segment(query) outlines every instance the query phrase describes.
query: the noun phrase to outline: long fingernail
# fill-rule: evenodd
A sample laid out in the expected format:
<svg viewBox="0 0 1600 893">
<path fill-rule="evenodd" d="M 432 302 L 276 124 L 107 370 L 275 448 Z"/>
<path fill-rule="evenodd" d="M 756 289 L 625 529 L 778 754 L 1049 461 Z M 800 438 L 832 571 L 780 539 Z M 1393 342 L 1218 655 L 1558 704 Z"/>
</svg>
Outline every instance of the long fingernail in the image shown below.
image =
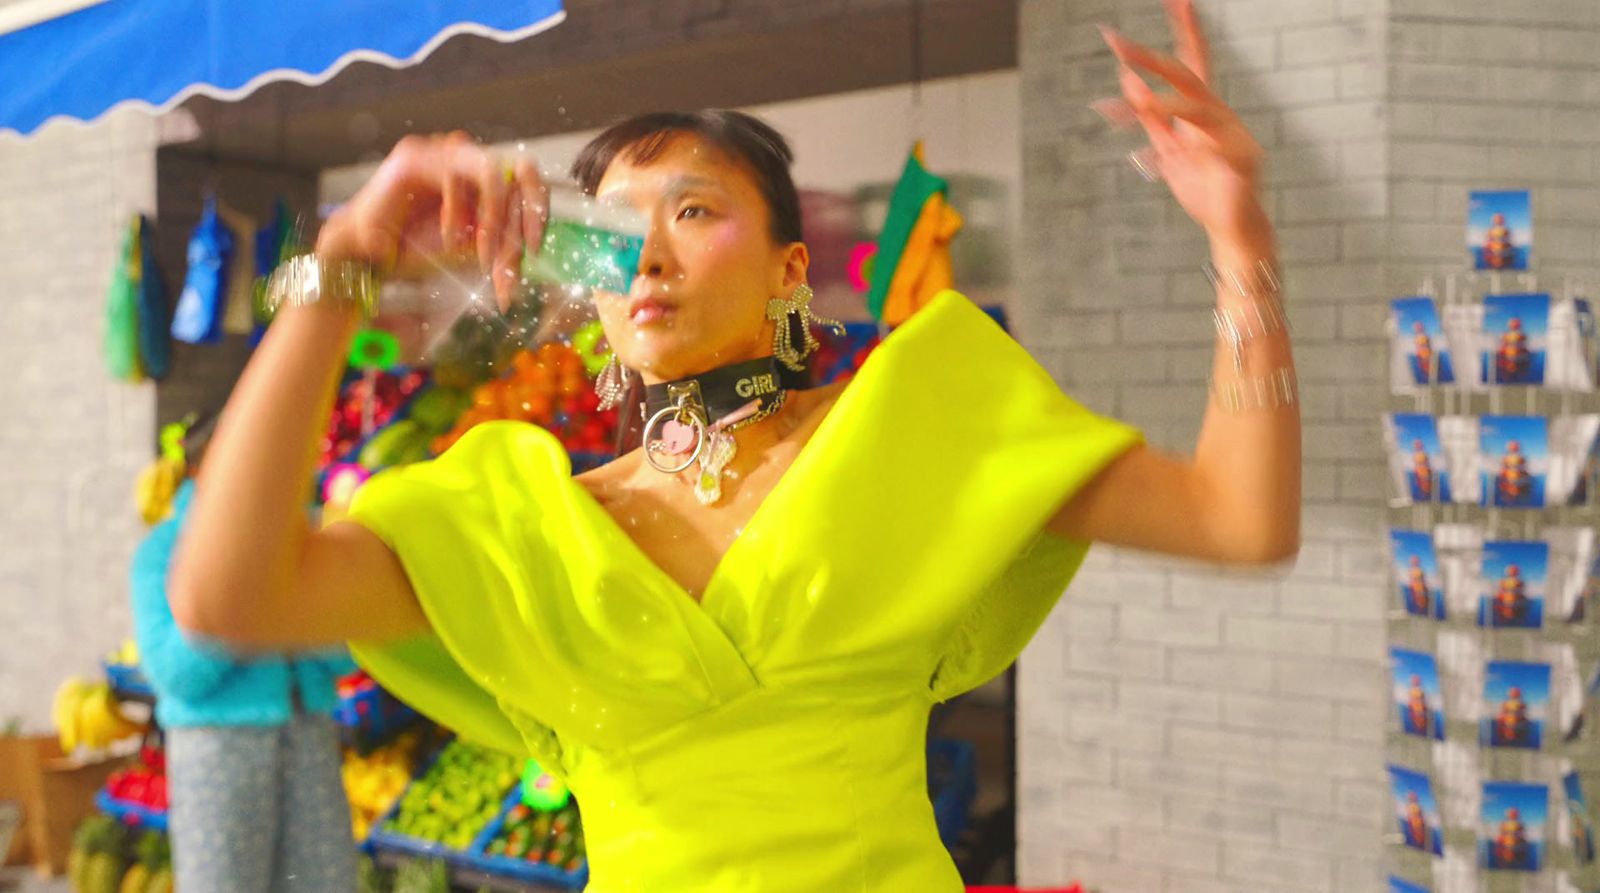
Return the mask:
<svg viewBox="0 0 1600 893">
<path fill-rule="evenodd" d="M 1109 25 L 1105 24 L 1098 24 L 1097 27 L 1102 35 L 1103 39 L 1109 44 L 1114 51 L 1118 51 L 1124 39 L 1122 35 L 1116 29 Z"/>
<path fill-rule="evenodd" d="M 1153 93 L 1152 89 L 1139 73 L 1131 67 L 1124 65 L 1119 68 L 1119 81 L 1123 84 L 1125 91 L 1131 91 L 1137 93 L 1142 97 Z"/>
<path fill-rule="evenodd" d="M 1131 164 L 1145 181 L 1153 183 L 1160 179 L 1159 168 L 1152 148 L 1147 147 L 1130 152 L 1128 157 Z"/>
</svg>

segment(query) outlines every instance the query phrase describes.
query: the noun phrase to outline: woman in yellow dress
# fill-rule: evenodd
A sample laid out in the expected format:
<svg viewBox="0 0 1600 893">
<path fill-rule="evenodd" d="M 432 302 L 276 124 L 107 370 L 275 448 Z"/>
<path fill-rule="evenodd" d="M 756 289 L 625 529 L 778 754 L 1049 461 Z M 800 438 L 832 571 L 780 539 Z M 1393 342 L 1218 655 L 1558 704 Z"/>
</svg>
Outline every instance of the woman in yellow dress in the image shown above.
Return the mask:
<svg viewBox="0 0 1600 893">
<path fill-rule="evenodd" d="M 1292 363 L 1273 270 L 1273 235 L 1258 197 L 1260 147 L 1210 87 L 1207 53 L 1189 2 L 1168 0 L 1179 47 L 1176 58 L 1106 34 L 1122 66 L 1122 99 L 1101 111 L 1144 129 L 1153 143 L 1136 164 L 1164 182 L 1210 237 L 1217 299 L 1215 384 L 1195 454 L 1179 457 L 1144 445 L 1137 431 L 1074 404 L 1023 350 L 962 296 L 947 291 L 887 338 L 848 386 L 808 389 L 791 372 L 807 351 L 807 257 L 785 141 L 760 121 L 730 111 L 648 116 L 614 126 L 584 151 L 574 171 L 585 188 L 643 210 L 652 222 L 630 293 L 596 296 L 599 315 L 619 361 L 605 382 L 641 378 L 654 412 L 645 447 L 575 478 L 559 442 L 538 427 L 510 422 L 479 425 L 438 459 L 375 477 L 358 493 L 349 519 L 315 531 L 302 521 L 318 435 L 374 273 L 403 278 L 452 262 L 479 263 L 507 293 L 522 246 L 539 244 L 542 186 L 528 163 L 507 171 L 465 137 L 406 138 L 273 287 L 283 309 L 240 382 L 220 425 L 172 583 L 175 613 L 189 629 L 245 647 L 307 646 L 343 641 L 382 684 L 471 739 L 534 756 L 568 781 L 583 806 L 593 891 L 956 892 L 961 880 L 938 838 L 926 789 L 923 743 L 930 706 L 989 680 L 1012 661 L 1049 612 L 1094 541 L 1224 563 L 1269 564 L 1293 557 L 1299 541 L 1300 432 Z M 1175 89 L 1158 94 L 1136 70 Z"/>
</svg>

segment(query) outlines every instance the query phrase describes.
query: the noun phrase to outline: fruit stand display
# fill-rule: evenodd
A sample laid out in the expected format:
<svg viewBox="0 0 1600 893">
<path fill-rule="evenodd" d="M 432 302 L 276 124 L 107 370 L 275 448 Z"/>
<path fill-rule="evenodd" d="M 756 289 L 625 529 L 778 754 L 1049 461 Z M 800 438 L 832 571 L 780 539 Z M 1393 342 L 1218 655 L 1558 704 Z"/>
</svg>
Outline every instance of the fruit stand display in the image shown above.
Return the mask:
<svg viewBox="0 0 1600 893">
<path fill-rule="evenodd" d="M 131 829 L 110 816 L 95 816 L 84 822 L 77 830 L 68 864 L 68 877 L 75 893 L 173 893 L 173 884 L 170 850 L 165 835 L 159 831 Z"/>
<path fill-rule="evenodd" d="M 320 448 L 316 500 L 337 517 L 362 482 L 378 471 L 438 456 L 475 425 L 489 421 L 511 420 L 536 424 L 556 434 L 572 456 L 575 469 L 582 471 L 607 461 L 613 453 L 619 420 L 617 410 L 600 410 L 593 383 L 609 357 L 598 323 L 591 320 L 567 326 L 564 335 L 529 336 L 539 329 L 530 305 L 518 304 L 506 318 L 463 314 L 424 359 L 426 365 L 404 366 L 397 363 L 402 351 L 395 336 L 374 328 L 360 333 L 351 349 L 350 369 L 341 387 Z"/>
<path fill-rule="evenodd" d="M 575 803 L 569 802 L 558 809 L 536 809 L 522 804 L 522 760 L 457 739 L 447 744 L 372 831 L 369 844 L 376 853 L 441 860 L 453 874 L 522 882 L 530 889 L 581 889 L 588 878 L 582 832 Z"/>
</svg>

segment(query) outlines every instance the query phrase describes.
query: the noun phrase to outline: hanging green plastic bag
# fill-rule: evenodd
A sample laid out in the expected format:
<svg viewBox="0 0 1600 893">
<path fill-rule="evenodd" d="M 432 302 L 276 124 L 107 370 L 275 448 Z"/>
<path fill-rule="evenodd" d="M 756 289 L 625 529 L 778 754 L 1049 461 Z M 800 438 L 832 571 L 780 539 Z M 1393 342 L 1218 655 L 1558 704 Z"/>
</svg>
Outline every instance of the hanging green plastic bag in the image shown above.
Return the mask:
<svg viewBox="0 0 1600 893">
<path fill-rule="evenodd" d="M 233 247 L 233 238 L 217 211 L 215 197 L 207 197 L 201 220 L 190 240 L 187 253 L 188 267 L 183 290 L 179 298 L 171 329 L 173 338 L 192 344 L 212 344 L 222 341 L 222 323 L 227 283 L 227 270 Z"/>
<path fill-rule="evenodd" d="M 168 302 L 164 278 L 161 273 L 156 257 L 151 222 L 141 214 L 134 223 L 138 230 L 139 256 L 139 279 L 136 287 L 137 299 L 140 359 L 144 373 L 153 379 L 163 379 L 169 370 L 171 349 L 168 325 Z"/>
<path fill-rule="evenodd" d="M 142 260 L 140 220 L 136 217 L 127 231 L 108 293 L 106 327 L 103 345 L 103 355 L 110 374 L 117 380 L 136 383 L 143 380 L 144 374 L 140 360 L 138 290 Z"/>
</svg>

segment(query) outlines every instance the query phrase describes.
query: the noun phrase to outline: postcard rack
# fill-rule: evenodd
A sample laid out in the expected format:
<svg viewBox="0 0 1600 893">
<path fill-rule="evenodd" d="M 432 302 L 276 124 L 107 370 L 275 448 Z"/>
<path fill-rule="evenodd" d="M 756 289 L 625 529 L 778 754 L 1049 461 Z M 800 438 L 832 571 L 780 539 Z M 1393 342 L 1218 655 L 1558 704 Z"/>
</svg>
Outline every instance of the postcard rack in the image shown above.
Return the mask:
<svg viewBox="0 0 1600 893">
<path fill-rule="evenodd" d="M 1385 859 L 1390 893 L 1590 893 L 1600 889 L 1591 804 L 1600 780 L 1594 695 L 1600 682 L 1596 529 L 1600 516 L 1600 398 L 1592 283 L 1579 278 L 1462 270 L 1432 278 L 1415 294 L 1390 305 L 1390 398 L 1383 424 L 1392 498 L 1386 518 L 1388 675 Z"/>
</svg>

